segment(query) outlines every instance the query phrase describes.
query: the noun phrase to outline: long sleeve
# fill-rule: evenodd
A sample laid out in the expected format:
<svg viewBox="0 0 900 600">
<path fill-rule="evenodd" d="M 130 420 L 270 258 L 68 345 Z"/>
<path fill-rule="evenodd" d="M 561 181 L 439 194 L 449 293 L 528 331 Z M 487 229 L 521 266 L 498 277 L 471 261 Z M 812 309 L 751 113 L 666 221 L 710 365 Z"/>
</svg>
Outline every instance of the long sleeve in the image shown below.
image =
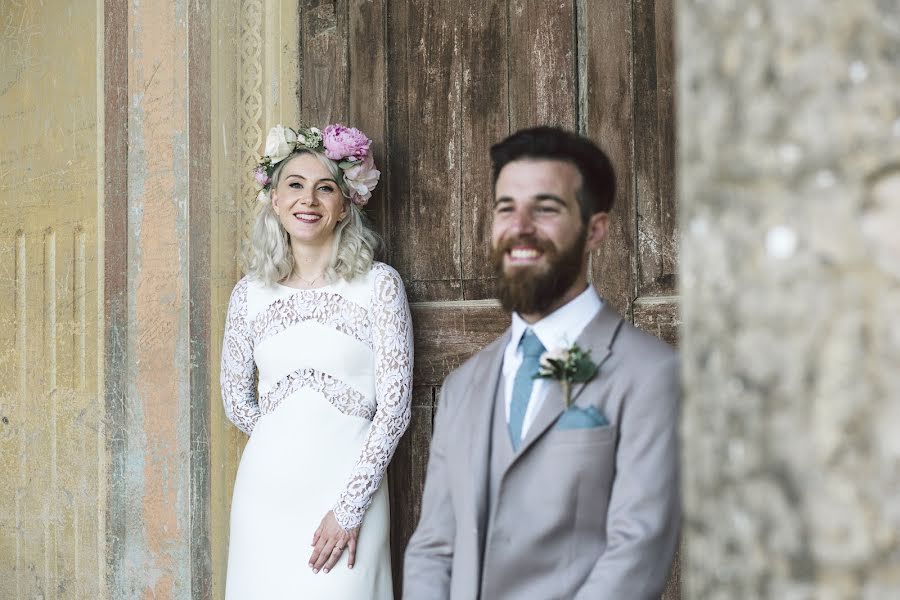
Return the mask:
<svg viewBox="0 0 900 600">
<path fill-rule="evenodd" d="M 450 428 L 452 407 L 448 405 L 448 378 L 441 389 L 430 448 L 421 508 L 421 516 L 406 548 L 403 575 L 403 596 L 409 600 L 439 600 L 449 598 L 452 567 L 455 546 L 456 516 L 452 504 L 447 466 L 447 444 L 452 435 Z"/>
<path fill-rule="evenodd" d="M 678 436 L 680 393 L 678 360 L 672 357 L 647 375 L 643 384 L 631 399 L 622 420 L 615 481 L 612 488 L 608 512 L 608 545 L 594 566 L 587 580 L 576 595 L 576 599 L 658 599 L 662 594 L 677 544 L 680 525 L 679 455 Z"/>
<path fill-rule="evenodd" d="M 376 409 L 370 429 L 357 462 L 343 491 L 333 509 L 338 523 L 345 529 L 351 529 L 360 525 L 402 436 L 409 424 L 413 354 L 412 323 L 403 283 L 396 271 L 385 265 L 376 265 L 372 303 L 370 311 L 375 362 L 375 381 Z"/>
<path fill-rule="evenodd" d="M 247 297 L 248 279 L 244 278 L 235 286 L 230 299 L 226 320 L 223 342 L 220 381 L 223 402 L 226 415 L 241 430 L 250 435 L 261 414 L 256 391 L 256 368 L 253 355 L 253 337 L 247 322 Z"/>
</svg>

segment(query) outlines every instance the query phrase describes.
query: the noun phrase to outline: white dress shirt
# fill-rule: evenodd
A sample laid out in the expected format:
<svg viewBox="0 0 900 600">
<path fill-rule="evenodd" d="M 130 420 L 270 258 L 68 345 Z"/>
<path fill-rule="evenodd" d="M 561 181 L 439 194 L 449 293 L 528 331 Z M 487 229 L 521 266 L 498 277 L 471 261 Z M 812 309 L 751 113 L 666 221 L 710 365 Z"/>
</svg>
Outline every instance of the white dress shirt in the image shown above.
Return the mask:
<svg viewBox="0 0 900 600">
<path fill-rule="evenodd" d="M 516 373 L 522 361 L 522 355 L 518 345 L 527 328 L 532 329 L 547 351 L 560 347 L 568 348 L 574 343 L 587 325 L 603 307 L 602 301 L 592 286 L 588 285 L 587 289 L 571 301 L 534 324 L 529 325 L 516 313 L 512 314 L 511 338 L 505 350 L 502 371 L 505 383 L 505 403 L 507 424 L 509 420 L 513 384 Z M 535 379 L 522 427 L 523 439 L 542 405 L 549 382 L 545 379 Z"/>
</svg>

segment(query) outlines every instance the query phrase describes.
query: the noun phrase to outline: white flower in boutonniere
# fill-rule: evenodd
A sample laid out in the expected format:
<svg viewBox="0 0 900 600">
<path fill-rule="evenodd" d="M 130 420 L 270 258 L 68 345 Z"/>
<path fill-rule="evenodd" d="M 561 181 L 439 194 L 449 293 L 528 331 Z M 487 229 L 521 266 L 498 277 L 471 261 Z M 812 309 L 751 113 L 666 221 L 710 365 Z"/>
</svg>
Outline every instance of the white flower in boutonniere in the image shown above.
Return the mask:
<svg viewBox="0 0 900 600">
<path fill-rule="evenodd" d="M 595 376 L 599 367 L 590 358 L 590 350 L 585 351 L 574 343 L 571 347 L 567 348 L 558 347 L 547 351 L 540 357 L 540 368 L 534 379 L 543 378 L 559 381 L 563 389 L 565 405 L 568 410 L 572 401 L 571 395 L 573 383 L 581 383 L 589 381 Z"/>
</svg>

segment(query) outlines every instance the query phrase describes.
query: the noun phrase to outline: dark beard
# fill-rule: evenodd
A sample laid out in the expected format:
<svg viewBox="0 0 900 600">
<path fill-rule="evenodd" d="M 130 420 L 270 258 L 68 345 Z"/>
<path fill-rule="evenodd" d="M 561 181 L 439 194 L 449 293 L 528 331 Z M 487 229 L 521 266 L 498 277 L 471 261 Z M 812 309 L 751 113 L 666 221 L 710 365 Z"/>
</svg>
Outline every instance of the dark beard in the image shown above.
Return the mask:
<svg viewBox="0 0 900 600">
<path fill-rule="evenodd" d="M 508 240 L 492 251 L 492 261 L 498 276 L 497 295 L 505 311 L 523 314 L 543 314 L 570 289 L 580 274 L 586 241 L 586 228 L 583 228 L 575 242 L 560 253 L 552 243 L 531 237 L 524 237 Z M 503 259 L 508 249 L 523 243 L 535 247 L 542 252 L 547 259 L 548 267 L 545 271 L 536 273 L 531 267 L 515 268 L 508 274 L 503 270 Z"/>
</svg>

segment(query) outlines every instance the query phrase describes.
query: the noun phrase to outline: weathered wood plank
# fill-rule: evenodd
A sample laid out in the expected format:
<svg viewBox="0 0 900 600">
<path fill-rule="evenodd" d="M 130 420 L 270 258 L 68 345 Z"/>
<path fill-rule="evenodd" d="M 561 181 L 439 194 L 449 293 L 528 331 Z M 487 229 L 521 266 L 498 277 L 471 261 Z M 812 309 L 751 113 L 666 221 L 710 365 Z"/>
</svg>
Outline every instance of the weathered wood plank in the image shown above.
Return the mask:
<svg viewBox="0 0 900 600">
<path fill-rule="evenodd" d="M 634 0 L 634 151 L 635 197 L 638 219 L 637 269 L 638 295 L 669 295 L 674 294 L 677 250 L 675 230 L 676 218 L 674 191 L 675 133 L 673 87 L 674 80 L 672 16 L 672 0 Z"/>
<path fill-rule="evenodd" d="M 389 469 L 392 561 L 395 594 L 398 600 L 401 596 L 403 555 L 408 541 L 414 530 L 419 518 L 433 423 L 433 405 L 436 389 L 432 386 L 415 386 L 413 393 L 413 404 L 410 426 L 399 444 Z"/>
<path fill-rule="evenodd" d="M 190 152 L 188 201 L 189 229 L 189 353 L 192 367 L 189 374 L 190 396 L 190 524 L 191 600 L 209 600 L 213 597 L 210 582 L 212 575 L 211 530 L 210 379 L 211 292 L 210 269 L 211 227 L 211 105 L 211 17 L 209 4 L 191 2 L 188 6 L 189 33 L 188 40 L 189 61 L 188 98 Z"/>
<path fill-rule="evenodd" d="M 460 10 L 457 2 L 441 0 L 427 3 L 390 3 L 388 17 L 390 22 L 388 77 L 392 98 L 390 105 L 390 214 L 392 239 L 404 241 L 391 247 L 391 261 L 406 278 L 413 300 L 446 300 L 462 298 L 462 286 L 432 285 L 421 290 L 435 295 L 422 297 L 410 283 L 420 281 L 439 282 L 460 280 L 460 171 L 461 135 L 459 37 L 455 19 Z"/>
<path fill-rule="evenodd" d="M 608 237 L 593 257 L 592 276 L 602 296 L 618 310 L 627 314 L 635 295 L 634 289 L 635 215 L 633 185 L 633 104 L 631 56 L 632 50 L 632 30 L 631 3 L 618 0 L 597 0 L 584 3 L 579 24 L 579 44 L 585 44 L 581 51 L 585 56 L 582 79 L 586 87 L 581 108 L 584 122 L 584 133 L 600 144 L 611 158 L 617 177 L 616 203 L 611 214 L 612 220 Z"/>
<path fill-rule="evenodd" d="M 385 0 L 372 0 L 365 2 L 350 2 L 348 10 L 349 46 L 349 124 L 363 130 L 373 141 L 372 150 L 376 166 L 381 172 L 381 179 L 372 196 L 366 210 L 384 241 L 384 256 L 389 256 L 391 243 L 389 209 L 390 195 L 385 192 L 389 186 L 388 182 L 390 175 L 386 146 L 387 138 L 387 86 L 386 15 Z"/>
<path fill-rule="evenodd" d="M 303 123 L 318 126 L 334 122 L 346 122 L 349 112 L 349 57 L 347 0 L 303 0 L 300 10 L 300 118 Z"/>
<path fill-rule="evenodd" d="M 512 34 L 508 40 L 509 72 L 509 122 L 511 131 L 531 126 L 549 124 L 575 130 L 577 97 L 575 32 L 573 28 L 575 7 L 573 0 L 561 0 L 552 3 L 545 0 L 509 0 L 509 30 Z"/>
<path fill-rule="evenodd" d="M 417 385 L 440 385 L 445 376 L 472 355 L 502 334 L 509 325 L 509 317 L 498 304 L 491 302 L 478 303 L 420 304 L 412 306 L 416 354 L 414 380 Z"/>
<path fill-rule="evenodd" d="M 462 237 L 461 254 L 464 298 L 470 301 L 494 297 L 493 270 L 490 259 L 490 241 L 493 193 L 489 154 L 489 146 L 507 135 L 509 131 L 508 105 L 509 101 L 507 50 L 507 25 L 508 13 L 505 3 L 470 1 L 467 9 L 461 12 L 461 41 L 463 66 L 462 81 L 462 106 L 463 138 L 460 166 L 462 182 Z"/>
<path fill-rule="evenodd" d="M 107 578 L 98 587 L 114 590 L 125 559 L 125 496 L 126 422 L 125 399 L 127 390 L 128 348 L 127 260 L 128 250 L 128 180 L 125 160 L 128 150 L 128 48 L 128 4 L 123 0 L 105 0 L 103 8 L 104 20 L 104 162 L 106 166 L 104 172 L 103 251 L 103 339 L 104 408 L 106 469 L 102 476 L 105 484 L 105 530 L 104 535 L 106 562 L 102 571 Z"/>
<path fill-rule="evenodd" d="M 682 548 L 679 548 L 676 553 L 666 586 L 661 600 L 681 600 L 681 560 Z"/>
<path fill-rule="evenodd" d="M 677 297 L 648 297 L 637 299 L 634 304 L 634 322 L 636 327 L 669 343 L 677 346 L 681 321 Z"/>
</svg>

